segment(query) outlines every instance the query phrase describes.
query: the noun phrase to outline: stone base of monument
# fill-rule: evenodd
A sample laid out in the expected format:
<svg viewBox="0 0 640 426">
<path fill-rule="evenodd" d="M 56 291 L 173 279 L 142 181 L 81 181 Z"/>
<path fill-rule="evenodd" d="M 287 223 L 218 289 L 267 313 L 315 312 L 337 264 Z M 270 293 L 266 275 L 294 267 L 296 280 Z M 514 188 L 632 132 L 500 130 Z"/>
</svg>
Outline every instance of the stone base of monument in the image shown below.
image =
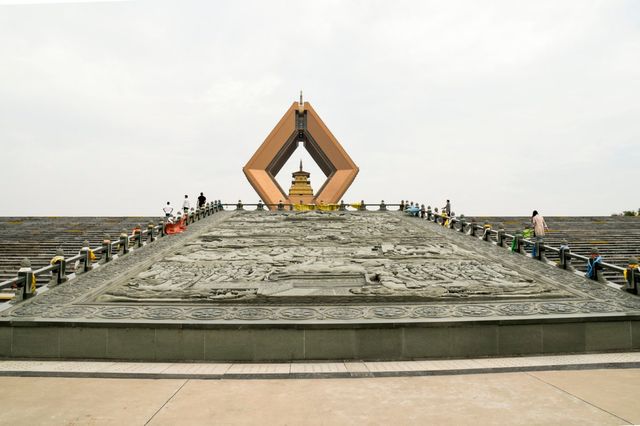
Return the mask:
<svg viewBox="0 0 640 426">
<path fill-rule="evenodd" d="M 224 212 L 193 224 L 186 233 L 164 238 L 0 313 L 0 358 L 96 359 L 179 361 L 397 360 L 640 350 L 640 298 L 553 266 L 415 218 L 403 217 L 396 213 L 338 212 L 242 212 Z"/>
<path fill-rule="evenodd" d="M 640 319 L 583 318 L 575 321 L 557 320 L 502 320 L 469 322 L 436 322 L 367 324 L 354 322 L 346 324 L 319 325 L 289 324 L 233 324 L 219 325 L 127 323 L 16 323 L 0 329 L 0 353 L 2 357 L 176 361 L 284 361 L 307 360 L 397 360 L 576 353 L 611 351 L 626 351 L 640 349 Z"/>
</svg>

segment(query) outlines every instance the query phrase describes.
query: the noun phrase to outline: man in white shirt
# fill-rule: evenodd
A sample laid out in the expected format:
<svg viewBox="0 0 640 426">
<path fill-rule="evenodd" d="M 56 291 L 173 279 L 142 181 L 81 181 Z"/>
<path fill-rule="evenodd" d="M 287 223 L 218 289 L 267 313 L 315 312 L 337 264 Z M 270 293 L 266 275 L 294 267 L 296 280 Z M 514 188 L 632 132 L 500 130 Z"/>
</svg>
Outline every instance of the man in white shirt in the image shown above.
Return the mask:
<svg viewBox="0 0 640 426">
<path fill-rule="evenodd" d="M 183 209 L 184 213 L 188 213 L 190 208 L 190 203 L 188 199 L 188 195 L 185 195 L 185 198 L 183 202 Z"/>
<path fill-rule="evenodd" d="M 167 201 L 166 205 L 163 209 L 163 210 L 165 214 L 165 218 L 167 218 L 168 219 L 171 215 L 173 211 L 173 207 L 171 206 L 169 201 Z"/>
</svg>

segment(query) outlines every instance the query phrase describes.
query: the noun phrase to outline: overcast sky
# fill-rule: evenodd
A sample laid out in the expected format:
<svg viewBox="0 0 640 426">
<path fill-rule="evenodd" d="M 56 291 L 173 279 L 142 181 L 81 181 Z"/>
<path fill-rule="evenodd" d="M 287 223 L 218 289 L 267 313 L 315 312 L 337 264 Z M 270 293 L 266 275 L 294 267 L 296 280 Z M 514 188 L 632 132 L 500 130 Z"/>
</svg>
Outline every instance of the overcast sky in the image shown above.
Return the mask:
<svg viewBox="0 0 640 426">
<path fill-rule="evenodd" d="M 456 212 L 471 215 L 528 215 L 535 208 L 545 215 L 606 215 L 640 205 L 640 1 L 322 1 L 83 2 L 30 4 L 0 0 L 0 215 L 158 215 L 167 199 L 177 204 L 186 192 L 194 198 L 201 190 L 212 200 L 256 202 L 258 198 L 240 170 L 303 89 L 305 96 L 361 169 L 344 200 L 399 202 L 401 198 L 441 207 L 449 197 Z M 301 158 L 316 190 L 324 181 L 304 150 L 298 150 L 277 178 L 286 184 Z"/>
</svg>

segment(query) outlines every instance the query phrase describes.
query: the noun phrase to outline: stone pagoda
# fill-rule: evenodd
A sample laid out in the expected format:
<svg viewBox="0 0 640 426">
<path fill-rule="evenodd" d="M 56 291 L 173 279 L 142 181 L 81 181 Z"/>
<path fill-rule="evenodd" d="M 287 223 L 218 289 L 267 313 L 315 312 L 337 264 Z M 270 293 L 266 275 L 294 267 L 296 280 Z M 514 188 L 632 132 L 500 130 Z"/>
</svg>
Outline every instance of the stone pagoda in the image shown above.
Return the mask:
<svg viewBox="0 0 640 426">
<path fill-rule="evenodd" d="M 311 174 L 303 170 L 302 161 L 301 159 L 299 171 L 292 173 L 293 181 L 292 179 L 292 184 L 289 190 L 289 198 L 292 203 L 300 204 L 311 204 L 314 198 L 313 191 L 309 179 L 310 175 Z"/>
</svg>

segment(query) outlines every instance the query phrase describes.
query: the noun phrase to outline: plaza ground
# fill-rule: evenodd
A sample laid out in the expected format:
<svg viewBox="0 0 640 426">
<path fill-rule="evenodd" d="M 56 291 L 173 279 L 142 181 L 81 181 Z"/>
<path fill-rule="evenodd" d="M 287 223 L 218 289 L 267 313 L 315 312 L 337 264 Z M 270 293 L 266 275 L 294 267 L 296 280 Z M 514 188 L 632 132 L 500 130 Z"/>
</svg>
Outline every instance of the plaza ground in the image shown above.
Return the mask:
<svg viewBox="0 0 640 426">
<path fill-rule="evenodd" d="M 38 373 L 39 377 L 0 376 L 0 386 L 4 391 L 0 421 L 1 425 L 99 425 L 106 424 L 129 425 L 226 424 L 294 425 L 377 424 L 383 425 L 422 424 L 508 424 L 615 425 L 640 423 L 640 407 L 637 402 L 640 391 L 640 368 L 618 368 L 614 362 L 611 368 L 539 371 L 528 369 L 506 373 L 456 374 L 414 376 L 331 378 L 281 379 L 262 379 L 260 375 L 281 369 L 283 365 L 245 365 L 246 378 L 211 380 L 187 378 L 161 378 L 151 379 L 127 378 L 140 371 L 160 371 L 152 364 L 108 363 L 113 370 L 119 366 L 124 378 L 70 377 L 51 377 L 55 372 L 64 370 L 58 366 L 47 373 L 37 361 L 24 365 L 23 375 Z M 473 360 L 459 360 L 460 373 L 472 371 Z M 76 372 L 82 376 L 81 363 L 75 363 Z M 95 363 L 85 363 L 85 372 L 90 370 Z M 579 364 L 584 366 L 584 355 Z"/>
</svg>

